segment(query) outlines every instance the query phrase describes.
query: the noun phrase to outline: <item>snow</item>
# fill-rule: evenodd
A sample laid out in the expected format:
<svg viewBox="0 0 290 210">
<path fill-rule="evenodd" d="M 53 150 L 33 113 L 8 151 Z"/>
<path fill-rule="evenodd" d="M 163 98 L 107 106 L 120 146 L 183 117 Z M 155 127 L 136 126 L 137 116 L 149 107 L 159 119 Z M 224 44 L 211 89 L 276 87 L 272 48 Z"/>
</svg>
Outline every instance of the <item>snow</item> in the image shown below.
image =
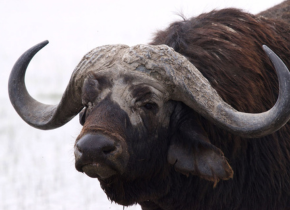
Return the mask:
<svg viewBox="0 0 290 210">
<path fill-rule="evenodd" d="M 66 125 L 58 129 L 49 131 L 43 131 L 35 129 L 26 124 L 15 112 L 8 98 L 7 88 L 9 73 L 16 59 L 28 48 L 44 40 L 48 39 L 51 43 L 38 53 L 29 66 L 26 78 L 28 89 L 32 96 L 44 103 L 54 104 L 58 102 L 69 80 L 71 73 L 82 57 L 86 53 L 94 47 L 107 44 L 123 44 L 132 45 L 149 42 L 153 34 L 156 30 L 165 28 L 170 22 L 181 19 L 176 14 L 183 13 L 187 18 L 210 10 L 228 7 L 236 7 L 252 13 L 256 13 L 281 2 L 281 0 L 254 1 L 250 0 L 225 0 L 221 1 L 205 0 L 201 1 L 183 0 L 149 0 L 145 1 L 115 0 L 102 1 L 98 0 L 87 0 L 77 1 L 71 0 L 51 1 L 25 0 L 0 0 L 0 123 L 0 209 L 7 210 L 46 210 L 113 209 L 123 209 L 123 207 L 110 202 L 100 187 L 98 181 L 76 171 L 74 167 L 73 145 L 76 137 L 81 129 L 77 117 Z M 132 206 L 124 209 L 136 210 L 141 208 L 138 206 Z"/>
</svg>

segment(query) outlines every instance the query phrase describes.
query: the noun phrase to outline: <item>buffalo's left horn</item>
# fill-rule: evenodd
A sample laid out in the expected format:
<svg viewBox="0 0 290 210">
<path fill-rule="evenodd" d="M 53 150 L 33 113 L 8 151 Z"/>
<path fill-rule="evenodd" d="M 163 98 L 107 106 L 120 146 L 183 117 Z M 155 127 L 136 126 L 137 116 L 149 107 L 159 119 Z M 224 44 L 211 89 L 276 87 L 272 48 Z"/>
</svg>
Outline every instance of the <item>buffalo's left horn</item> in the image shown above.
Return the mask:
<svg viewBox="0 0 290 210">
<path fill-rule="evenodd" d="M 62 126 L 70 120 L 81 110 L 83 106 L 81 102 L 81 94 L 80 90 L 76 86 L 74 80 L 73 75 L 69 84 L 59 104 L 57 105 L 49 105 L 43 104 L 37 101 L 31 97 L 26 88 L 24 79 L 25 75 L 26 69 L 30 61 L 36 53 L 46 45 L 48 44 L 48 41 L 44 41 L 26 51 L 17 61 L 14 66 L 10 75 L 8 87 L 10 99 L 14 107 L 18 113 L 22 118 L 25 121 L 33 127 L 46 130 L 47 129 L 53 129 Z"/>
<path fill-rule="evenodd" d="M 262 113 L 247 113 L 236 110 L 223 100 L 209 82 L 195 66 L 186 58 L 165 45 L 154 46 L 139 45 L 131 48 L 123 58 L 124 61 L 133 65 L 137 66 L 141 64 L 145 66 L 146 71 L 142 71 L 160 81 L 167 87 L 170 94 L 170 99 L 177 101 L 181 101 L 216 125 L 234 134 L 247 138 L 256 138 L 271 134 L 279 129 L 289 121 L 290 117 L 290 74 L 288 69 L 279 57 L 271 50 L 267 46 L 263 46 L 264 50 L 273 63 L 278 77 L 279 85 L 279 94 L 276 104 L 269 110 Z"/>
<path fill-rule="evenodd" d="M 182 92 L 185 94 L 182 100 L 188 105 L 196 110 L 217 125 L 237 135 L 247 138 L 256 138 L 268 135 L 278 130 L 288 122 L 290 118 L 290 74 L 288 69 L 281 59 L 269 48 L 265 45 L 262 46 L 264 50 L 272 62 L 277 74 L 279 85 L 279 96 L 274 106 L 268 111 L 261 113 L 246 113 L 238 111 L 222 100 L 216 92 L 205 78 L 197 78 L 197 74 L 195 75 L 195 79 L 200 80 L 198 93 L 189 87 L 197 86 L 191 85 L 194 81 L 191 81 L 191 84 L 186 82 L 186 78 L 177 78 L 183 87 Z M 206 96 L 206 100 L 202 99 Z"/>
</svg>

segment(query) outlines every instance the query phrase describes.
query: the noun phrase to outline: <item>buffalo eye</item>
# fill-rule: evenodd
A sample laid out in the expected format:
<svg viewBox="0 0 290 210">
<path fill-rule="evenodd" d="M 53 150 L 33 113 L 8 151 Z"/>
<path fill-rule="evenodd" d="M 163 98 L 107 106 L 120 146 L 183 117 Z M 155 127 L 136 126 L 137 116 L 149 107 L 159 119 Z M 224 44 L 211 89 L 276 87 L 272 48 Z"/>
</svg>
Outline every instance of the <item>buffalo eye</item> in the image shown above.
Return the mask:
<svg viewBox="0 0 290 210">
<path fill-rule="evenodd" d="M 155 103 L 147 103 L 143 105 L 144 108 L 148 110 L 152 110 L 158 107 L 157 106 Z"/>
</svg>

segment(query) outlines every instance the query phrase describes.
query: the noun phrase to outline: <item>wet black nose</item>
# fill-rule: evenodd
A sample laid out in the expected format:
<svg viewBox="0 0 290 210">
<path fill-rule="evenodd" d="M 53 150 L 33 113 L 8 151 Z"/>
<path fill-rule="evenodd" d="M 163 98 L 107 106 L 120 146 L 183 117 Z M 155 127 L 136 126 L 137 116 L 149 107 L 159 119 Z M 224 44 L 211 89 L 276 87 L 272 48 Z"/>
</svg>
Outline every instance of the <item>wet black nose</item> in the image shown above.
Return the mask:
<svg viewBox="0 0 290 210">
<path fill-rule="evenodd" d="M 100 134 L 86 134 L 77 142 L 75 150 L 76 159 L 80 159 L 81 158 L 86 162 L 90 162 L 99 161 L 106 158 L 107 155 L 114 153 L 117 149 L 116 143 L 114 140 L 107 136 Z"/>
</svg>

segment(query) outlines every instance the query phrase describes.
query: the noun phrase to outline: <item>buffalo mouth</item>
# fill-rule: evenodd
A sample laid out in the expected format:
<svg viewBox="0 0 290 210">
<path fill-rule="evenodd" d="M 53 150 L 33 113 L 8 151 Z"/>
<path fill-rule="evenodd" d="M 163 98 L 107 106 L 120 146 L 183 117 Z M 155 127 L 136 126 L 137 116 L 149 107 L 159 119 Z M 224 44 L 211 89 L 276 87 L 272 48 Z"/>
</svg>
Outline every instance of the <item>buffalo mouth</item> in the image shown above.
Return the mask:
<svg viewBox="0 0 290 210">
<path fill-rule="evenodd" d="M 107 135 L 99 133 L 88 133 L 81 136 L 77 141 L 74 148 L 75 160 L 75 165 L 76 169 L 80 172 L 84 172 L 88 176 L 93 178 L 106 179 L 114 175 L 123 171 L 127 153 L 124 153 L 123 146 L 121 146 L 119 142 L 113 138 Z"/>
<path fill-rule="evenodd" d="M 99 162 L 83 163 L 80 161 L 76 161 L 75 166 L 77 170 L 78 171 L 84 173 L 88 176 L 92 178 L 106 179 L 111 177 L 116 174 L 117 174 L 117 170 L 107 164 Z"/>
<path fill-rule="evenodd" d="M 100 163 L 93 163 L 85 165 L 82 168 L 82 172 L 83 172 L 87 175 L 92 178 L 95 178 L 106 179 L 116 174 L 117 172 L 113 169 L 107 165 Z"/>
</svg>

